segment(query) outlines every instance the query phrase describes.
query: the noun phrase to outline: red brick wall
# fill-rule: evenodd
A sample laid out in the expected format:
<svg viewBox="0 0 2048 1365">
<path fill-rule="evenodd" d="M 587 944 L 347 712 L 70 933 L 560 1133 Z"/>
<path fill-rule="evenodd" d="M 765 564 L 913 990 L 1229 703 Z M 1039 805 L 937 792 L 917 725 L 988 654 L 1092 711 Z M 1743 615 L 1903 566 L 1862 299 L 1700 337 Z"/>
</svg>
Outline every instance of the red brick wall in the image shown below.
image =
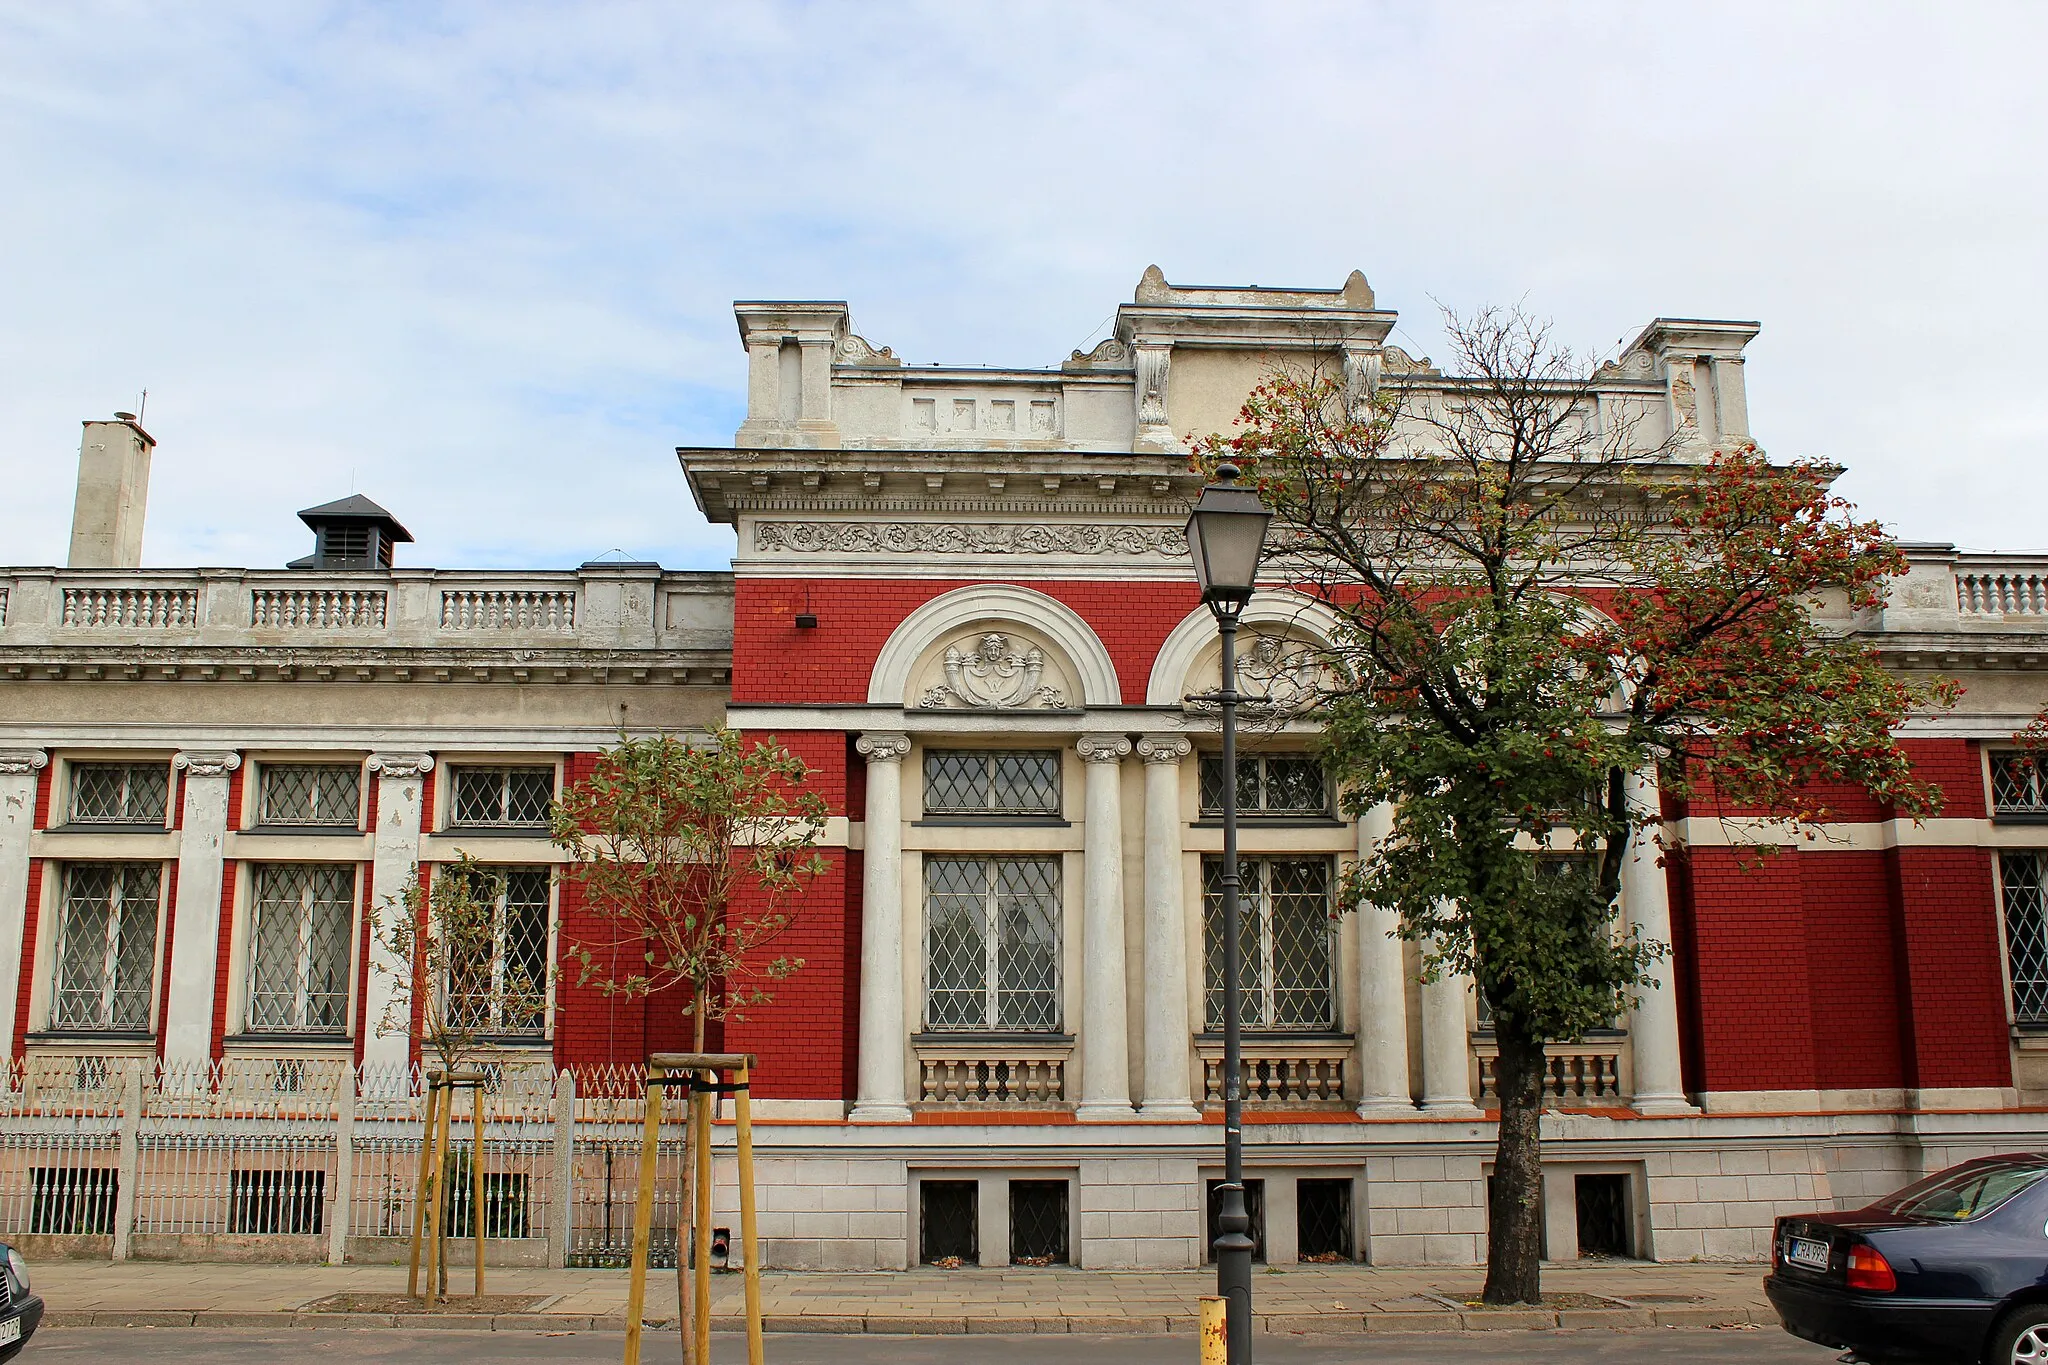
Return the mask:
<svg viewBox="0 0 2048 1365">
<path fill-rule="evenodd" d="M 158 960 L 161 964 L 158 985 L 159 999 L 156 1010 L 156 1051 L 159 1058 L 164 1056 L 167 1038 L 166 1025 L 169 1001 L 179 865 L 173 861 L 165 867 L 161 883 L 163 915 L 161 949 Z"/>
<path fill-rule="evenodd" d="M 1753 867 L 1728 848 L 1700 847 L 1690 852 L 1691 956 L 1698 972 L 1699 1086 L 1716 1091 L 1807 1089 L 1817 1085 L 1803 889 L 1796 854 L 1781 854 Z"/>
<path fill-rule="evenodd" d="M 1908 739 L 1900 742 L 1900 747 L 1912 757 L 1917 774 L 1940 785 L 1946 798 L 1941 815 L 1948 818 L 1984 818 L 1988 813 L 1983 770 L 1977 743 L 1960 739 Z"/>
<path fill-rule="evenodd" d="M 845 849 L 821 849 L 828 869 L 809 883 L 801 896 L 785 904 L 795 914 L 794 924 L 759 955 L 765 960 L 780 957 L 801 958 L 804 966 L 782 981 L 764 984 L 773 1001 L 746 1010 L 744 1018 L 726 1020 L 725 1037 L 729 1049 L 759 1054 L 759 1075 L 754 1092 L 761 1097 L 841 1099 L 851 1097 L 852 1073 L 848 1066 L 847 1034 L 857 1027 L 857 984 L 849 991 L 849 954 L 857 977 L 858 930 L 847 914 L 847 861 Z"/>
<path fill-rule="evenodd" d="M 1990 850 L 1917 846 L 1893 850 L 1909 1046 L 1909 1083 L 1921 1088 L 2010 1086 L 2012 1081 L 2001 962 L 2002 945 Z"/>
<path fill-rule="evenodd" d="M 231 955 L 233 942 L 235 890 L 240 863 L 228 860 L 223 866 L 219 916 L 211 1045 L 211 1057 L 217 1061 L 223 1054 L 228 1018 Z"/>
<path fill-rule="evenodd" d="M 353 1058 L 358 1067 L 362 1064 L 366 1042 L 382 1025 L 382 1019 L 368 1016 L 372 947 L 372 932 L 375 916 L 373 901 L 373 864 L 366 862 L 358 865 L 357 875 L 359 883 L 359 931 L 355 994 L 357 1020 L 353 1038 Z M 373 809 L 375 784 L 371 783 Z"/>
<path fill-rule="evenodd" d="M 13 1037 L 13 1055 L 17 1060 L 25 1055 L 26 1036 L 30 1026 L 31 1001 L 34 967 L 37 957 L 37 941 L 45 859 L 31 859 L 28 870 L 22 956 L 18 969 L 17 996 Z M 47 809 L 47 784 L 40 799 Z M 44 781 L 48 781 L 46 769 Z"/>
<path fill-rule="evenodd" d="M 229 773 L 226 818 L 226 829 L 236 831 L 243 828 L 243 814 L 244 784 L 249 765 L 245 763 Z"/>
<path fill-rule="evenodd" d="M 600 983 L 623 962 L 630 961 L 630 948 L 612 944 L 613 930 L 610 922 L 586 910 L 581 885 L 564 877 L 557 894 L 560 919 L 554 1050 L 556 1064 L 565 1067 L 637 1064 L 645 1059 L 645 1001 L 604 993 Z M 589 948 L 597 959 L 596 970 L 588 984 L 581 982 L 581 960 L 570 954 L 579 943 Z"/>
<path fill-rule="evenodd" d="M 40 770 L 37 779 L 33 820 L 33 828 L 37 830 L 49 829 L 56 767 L 53 762 Z"/>
<path fill-rule="evenodd" d="M 740 578 L 736 586 L 733 703 L 864 702 L 875 660 L 889 636 L 909 613 L 929 600 L 967 584 L 967 580 L 821 580 Z M 1175 625 L 1200 604 L 1193 582 L 1032 582 L 1028 585 L 1076 610 L 1100 637 L 1117 669 L 1124 702 L 1141 703 L 1158 649 Z M 804 609 L 806 593 L 820 624 L 815 630 L 796 630 L 792 618 Z"/>
<path fill-rule="evenodd" d="M 1804 907 L 1815 1085 L 1823 1089 L 1895 1088 L 1905 1085 L 1898 992 L 1898 968 L 1891 902 L 1891 877 L 1885 853 L 1878 851 L 1807 851 L 1783 856 L 1798 865 Z"/>
</svg>

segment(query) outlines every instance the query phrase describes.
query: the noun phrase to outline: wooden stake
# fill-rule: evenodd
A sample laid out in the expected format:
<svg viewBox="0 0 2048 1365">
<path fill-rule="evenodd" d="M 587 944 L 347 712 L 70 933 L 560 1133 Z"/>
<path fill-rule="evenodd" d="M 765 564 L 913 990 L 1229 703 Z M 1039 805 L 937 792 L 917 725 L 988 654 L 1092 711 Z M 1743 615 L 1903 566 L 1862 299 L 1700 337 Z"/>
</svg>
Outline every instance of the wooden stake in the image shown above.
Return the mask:
<svg viewBox="0 0 2048 1365">
<path fill-rule="evenodd" d="M 663 1087 L 656 1083 L 663 1075 L 661 1068 L 650 1066 L 649 1071 L 633 1230 L 624 1365 L 640 1365 L 642 1326 L 645 1303 L 648 1251 L 650 1238 Z"/>
<path fill-rule="evenodd" d="M 451 1147 L 451 1130 L 453 1095 L 453 1082 L 444 1079 L 444 1094 L 439 1110 L 437 1126 L 438 1136 L 436 1158 L 436 1200 L 433 1212 L 435 1232 L 435 1271 L 432 1301 L 438 1302 L 446 1299 L 448 1288 L 448 1219 L 443 1215 L 447 1199 L 448 1166 Z"/>
<path fill-rule="evenodd" d="M 695 1143 L 696 1139 L 694 1090 L 685 1090 L 684 1133 L 677 1211 L 676 1263 L 675 1270 L 678 1299 L 677 1323 L 684 1365 L 710 1365 L 705 1361 L 700 1361 L 696 1350 L 690 1287 L 691 1252 L 694 1242 Z M 694 1081 L 697 1072 L 693 1069 L 681 1074 Z"/>
<path fill-rule="evenodd" d="M 475 1251 L 474 1294 L 481 1299 L 485 1292 L 485 1220 L 483 1168 L 483 1152 L 485 1128 L 484 1111 L 484 1089 L 481 1079 L 472 1082 L 473 1106 L 472 1199 L 472 1215 Z"/>
<path fill-rule="evenodd" d="M 756 1208 L 750 1111 L 750 1068 L 742 1064 L 736 1071 L 735 1112 L 738 1174 L 748 1359 L 749 1365 L 765 1365 L 759 1256 L 757 1250 Z"/>
<path fill-rule="evenodd" d="M 430 1078 L 425 1094 L 420 1162 L 415 1191 L 415 1205 L 413 1213 L 408 1286 L 408 1297 L 418 1297 L 423 1235 L 428 1197 L 427 1187 L 431 1171 L 430 1164 L 436 1093 Z"/>
<path fill-rule="evenodd" d="M 696 1215 L 694 1233 L 695 1255 L 695 1333 L 698 1365 L 710 1365 L 710 1256 L 712 1232 L 712 1182 L 711 1119 L 716 1093 L 693 1093 L 696 1105 L 698 1135 L 696 1153 L 697 1188 L 695 1205 Z M 717 1072 L 708 1070 L 706 1074 L 715 1084 Z"/>
</svg>

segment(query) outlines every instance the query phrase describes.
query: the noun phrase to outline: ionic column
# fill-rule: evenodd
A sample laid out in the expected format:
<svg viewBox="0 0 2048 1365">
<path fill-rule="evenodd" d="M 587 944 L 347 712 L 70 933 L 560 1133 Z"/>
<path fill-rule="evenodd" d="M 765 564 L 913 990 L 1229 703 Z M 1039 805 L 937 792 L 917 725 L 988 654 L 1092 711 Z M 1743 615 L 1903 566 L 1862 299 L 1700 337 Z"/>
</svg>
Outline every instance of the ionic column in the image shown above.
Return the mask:
<svg viewBox="0 0 2048 1365">
<path fill-rule="evenodd" d="M 1186 933 L 1183 903 L 1183 860 L 1180 762 L 1192 752 L 1189 740 L 1179 735 L 1144 735 L 1135 749 L 1145 764 L 1144 933 L 1143 951 L 1144 1067 L 1141 1119 L 1192 1120 L 1199 1116 L 1191 1098 L 1190 1029 L 1186 984 Z"/>
<path fill-rule="evenodd" d="M 1697 1112 L 1684 1096 L 1673 962 L 1669 951 L 1647 970 L 1655 985 L 1640 988 L 1640 1003 L 1629 1015 L 1633 1079 L 1633 1107 L 1644 1114 L 1689 1114 Z M 1646 942 L 1670 946 L 1671 932 L 1668 882 L 1650 826 L 1633 837 L 1621 875 L 1620 895 L 1628 925 Z M 1647 764 L 1628 775 L 1625 786 L 1628 806 L 1637 810 L 1658 810 L 1660 799 L 1655 764 Z"/>
<path fill-rule="evenodd" d="M 219 945 L 230 776 L 240 765 L 239 753 L 187 751 L 174 754 L 173 767 L 186 773 L 181 814 L 174 925 L 167 956 L 169 987 L 163 1026 L 163 1057 L 167 1063 L 204 1063 L 210 1061 L 217 975 L 227 965 L 220 961 Z"/>
<path fill-rule="evenodd" d="M 0 750 L 0 1060 L 12 1056 L 20 970 L 24 952 L 30 848 L 38 774 L 47 764 L 47 753 L 41 749 Z"/>
<path fill-rule="evenodd" d="M 1423 1109 L 1439 1116 L 1477 1116 L 1480 1112 L 1473 1101 L 1470 1070 L 1470 1040 L 1467 1009 L 1473 983 L 1469 975 L 1441 972 L 1436 979 L 1422 984 Z"/>
<path fill-rule="evenodd" d="M 381 931 L 388 916 L 397 913 L 397 901 L 418 868 L 422 830 L 428 817 L 423 808 L 424 775 L 435 766 L 432 755 L 421 753 L 372 753 L 366 768 L 377 782 L 377 820 L 373 831 L 370 908 L 372 920 L 371 967 L 359 1021 L 364 1038 L 364 1065 L 402 1068 L 410 1059 L 409 1019 L 391 1017 L 399 973 L 407 967 L 384 949 Z"/>
<path fill-rule="evenodd" d="M 1085 1121 L 1127 1120 L 1135 1116 L 1130 1103 L 1127 997 L 1122 874 L 1121 760 L 1131 752 L 1131 742 L 1122 735 L 1083 735 L 1077 745 L 1085 765 L 1084 868 L 1084 969 L 1081 1047 L 1082 1087 L 1076 1118 Z"/>
<path fill-rule="evenodd" d="M 911 748 L 907 734 L 886 732 L 861 735 L 855 746 L 867 759 L 857 1090 L 857 1099 L 849 1118 L 855 1122 L 909 1122 L 904 1056 L 902 833 L 902 761 Z"/>
<path fill-rule="evenodd" d="M 1363 1118 L 1414 1114 L 1414 1105 L 1410 1087 L 1403 941 L 1398 937 L 1399 915 L 1391 909 L 1368 904 L 1357 911 L 1359 984 L 1358 1052 L 1361 1093 L 1358 1112 Z M 1370 857 L 1378 843 L 1392 830 L 1393 807 L 1383 802 L 1359 816 L 1357 832 L 1360 861 Z"/>
</svg>

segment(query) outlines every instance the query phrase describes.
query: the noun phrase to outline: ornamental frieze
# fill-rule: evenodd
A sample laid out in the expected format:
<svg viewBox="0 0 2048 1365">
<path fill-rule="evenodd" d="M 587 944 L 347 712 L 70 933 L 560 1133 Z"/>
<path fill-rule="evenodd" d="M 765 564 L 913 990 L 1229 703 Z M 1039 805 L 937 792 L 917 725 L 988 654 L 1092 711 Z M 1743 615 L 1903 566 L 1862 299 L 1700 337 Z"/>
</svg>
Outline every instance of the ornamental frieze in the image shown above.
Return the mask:
<svg viewBox="0 0 2048 1365">
<path fill-rule="evenodd" d="M 1185 557 L 1188 551 L 1183 527 L 1079 524 L 1014 524 L 790 522 L 760 522 L 755 526 L 754 549 L 759 552 L 873 554 L 1104 555 Z"/>
</svg>

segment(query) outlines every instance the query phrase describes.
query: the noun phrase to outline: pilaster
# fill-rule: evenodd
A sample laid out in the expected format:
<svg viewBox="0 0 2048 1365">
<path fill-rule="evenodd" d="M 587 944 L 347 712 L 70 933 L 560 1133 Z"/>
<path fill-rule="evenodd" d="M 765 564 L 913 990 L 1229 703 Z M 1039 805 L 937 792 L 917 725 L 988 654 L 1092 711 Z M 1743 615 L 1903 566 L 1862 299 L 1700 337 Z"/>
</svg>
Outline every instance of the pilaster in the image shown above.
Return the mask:
<svg viewBox="0 0 2048 1365">
<path fill-rule="evenodd" d="M 219 951 L 230 776 L 241 764 L 239 753 L 222 751 L 181 751 L 173 757 L 173 767 L 185 772 L 174 924 L 166 961 L 169 978 L 167 1005 L 162 1027 L 164 1061 L 168 1063 L 203 1064 L 211 1059 L 216 992 L 219 972 L 226 969 Z"/>
<path fill-rule="evenodd" d="M 1621 875 L 1621 902 L 1628 924 L 1643 941 L 1664 946 L 1667 951 L 1647 969 L 1653 983 L 1640 989 L 1640 998 L 1629 1018 L 1633 1081 L 1633 1107 L 1645 1114 L 1690 1114 L 1698 1112 L 1683 1094 L 1674 966 L 1669 948 L 1672 939 L 1668 883 L 1652 831 L 1654 824 L 1633 837 Z M 1629 774 L 1625 784 L 1628 804 L 1632 809 L 1654 811 L 1659 808 L 1658 778 L 1654 765 L 1646 765 Z"/>
<path fill-rule="evenodd" d="M 1398 936 L 1399 916 L 1392 910 L 1374 905 L 1361 906 L 1357 916 L 1359 991 L 1358 1035 L 1360 1090 L 1359 1114 L 1363 1117 L 1413 1116 L 1414 1106 L 1410 1084 L 1404 944 Z M 1392 830 L 1393 808 L 1383 802 L 1360 815 L 1357 828 L 1358 850 L 1361 861 L 1370 857 L 1378 843 Z"/>
<path fill-rule="evenodd" d="M 373 831 L 370 914 L 372 918 L 371 969 L 360 1016 L 363 1033 L 365 1066 L 401 1067 L 410 1060 L 411 1042 L 407 1020 L 390 1018 L 400 974 L 406 968 L 383 947 L 378 929 L 384 917 L 390 915 L 417 869 L 426 814 L 423 808 L 424 775 L 436 765 L 432 755 L 421 753 L 377 753 L 370 756 L 367 766 L 378 782 L 376 827 Z"/>
<path fill-rule="evenodd" d="M 12 1056 L 21 961 L 28 946 L 25 941 L 31 834 L 33 830 L 36 790 L 40 772 L 48 765 L 47 752 L 41 749 L 0 750 L 0 1059 Z"/>
<path fill-rule="evenodd" d="M 1084 883 L 1084 971 L 1082 1025 L 1079 1039 L 1083 1071 L 1081 1097 L 1075 1116 L 1082 1121 L 1111 1121 L 1131 1119 L 1122 863 L 1121 760 L 1131 752 L 1131 742 L 1121 734 L 1082 735 L 1077 746 L 1085 764 Z"/>
<path fill-rule="evenodd" d="M 1198 1117 L 1191 1091 L 1190 1030 L 1187 990 L 1187 941 L 1183 891 L 1184 861 L 1181 813 L 1181 763 L 1192 751 L 1186 736 L 1143 735 L 1135 747 L 1144 764 L 1145 804 L 1143 981 L 1144 985 L 1144 1070 L 1141 1119 L 1194 1121 Z"/>
<path fill-rule="evenodd" d="M 854 746 L 867 760 L 857 1094 L 851 1122 L 908 1122 L 904 1025 L 903 956 L 904 898 L 902 882 L 902 761 L 911 748 L 907 734 L 882 732 L 863 734 Z"/>
</svg>

